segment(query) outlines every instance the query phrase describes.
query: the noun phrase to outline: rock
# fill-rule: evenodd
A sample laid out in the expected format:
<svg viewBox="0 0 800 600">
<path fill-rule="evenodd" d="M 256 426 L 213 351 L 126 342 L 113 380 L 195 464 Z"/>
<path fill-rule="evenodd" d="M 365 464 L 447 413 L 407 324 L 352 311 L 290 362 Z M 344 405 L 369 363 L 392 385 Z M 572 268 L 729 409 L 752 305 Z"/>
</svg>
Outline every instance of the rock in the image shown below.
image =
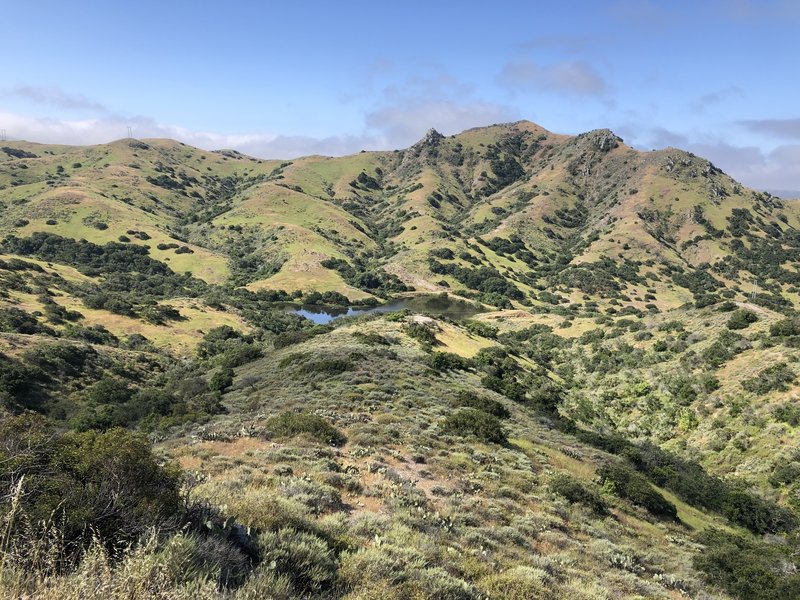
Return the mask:
<svg viewBox="0 0 800 600">
<path fill-rule="evenodd" d="M 607 152 L 618 147 L 623 140 L 609 129 L 596 129 L 580 135 L 577 137 L 587 139 L 594 148 L 603 152 Z"/>
</svg>

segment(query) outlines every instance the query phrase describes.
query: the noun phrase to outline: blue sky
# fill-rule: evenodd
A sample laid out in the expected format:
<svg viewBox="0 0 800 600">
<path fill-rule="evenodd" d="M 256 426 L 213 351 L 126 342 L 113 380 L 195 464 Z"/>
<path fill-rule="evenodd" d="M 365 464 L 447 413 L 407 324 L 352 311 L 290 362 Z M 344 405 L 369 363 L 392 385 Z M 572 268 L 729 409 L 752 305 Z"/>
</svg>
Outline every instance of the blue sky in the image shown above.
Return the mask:
<svg viewBox="0 0 800 600">
<path fill-rule="evenodd" d="M 206 148 L 232 147 L 257 156 L 289 158 L 309 153 L 342 154 L 360 150 L 402 148 L 416 141 L 431 126 L 449 135 L 473 126 L 528 118 L 558 133 L 575 133 L 607 126 L 639 149 L 679 146 L 705 156 L 748 185 L 769 190 L 800 190 L 800 52 L 796 40 L 800 24 L 800 3 L 796 0 L 669 1 L 475 2 L 228 2 L 141 1 L 134 3 L 92 2 L 0 2 L 4 43 L 0 88 L 0 127 L 11 137 L 43 142 L 98 143 L 123 137 L 129 124 L 137 137 L 171 137 Z"/>
</svg>

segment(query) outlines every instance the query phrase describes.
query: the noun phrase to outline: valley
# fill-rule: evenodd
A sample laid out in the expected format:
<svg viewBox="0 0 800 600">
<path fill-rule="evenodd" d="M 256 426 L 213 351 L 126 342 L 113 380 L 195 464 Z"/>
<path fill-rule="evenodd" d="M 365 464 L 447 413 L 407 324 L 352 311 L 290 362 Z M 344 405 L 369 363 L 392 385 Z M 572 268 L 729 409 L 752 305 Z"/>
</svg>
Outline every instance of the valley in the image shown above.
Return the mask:
<svg viewBox="0 0 800 600">
<path fill-rule="evenodd" d="M 79 597 L 94 585 L 109 597 L 198 598 L 520 598 L 792 598 L 800 595 L 797 561 L 800 508 L 800 384 L 800 204 L 745 187 L 702 157 L 674 148 L 641 153 L 606 128 L 569 137 L 522 121 L 471 129 L 449 137 L 432 130 L 408 149 L 264 161 L 230 150 L 206 151 L 167 139 L 124 139 L 98 146 L 64 146 L 15 141 L 0 146 L 0 442 L 6 496 L 0 588 L 9 597 Z M 69 569 L 50 552 L 78 558 Z"/>
</svg>

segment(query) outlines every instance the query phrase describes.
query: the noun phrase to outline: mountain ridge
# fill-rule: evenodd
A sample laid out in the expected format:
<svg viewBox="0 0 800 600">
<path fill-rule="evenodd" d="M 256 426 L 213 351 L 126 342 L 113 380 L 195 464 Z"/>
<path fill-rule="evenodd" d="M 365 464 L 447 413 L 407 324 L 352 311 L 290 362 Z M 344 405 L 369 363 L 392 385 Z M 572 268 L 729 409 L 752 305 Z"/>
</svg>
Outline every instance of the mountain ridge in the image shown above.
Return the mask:
<svg viewBox="0 0 800 600">
<path fill-rule="evenodd" d="M 482 598 L 740 597 L 790 597 L 797 586 L 794 533 L 800 520 L 800 428 L 796 365 L 800 359 L 800 213 L 794 204 L 743 187 L 705 159 L 677 149 L 639 153 L 607 128 L 563 137 L 529 122 L 513 122 L 445 136 L 432 131 L 406 150 L 266 161 L 231 151 L 204 151 L 173 140 L 121 140 L 91 148 L 8 142 L 0 151 L 0 448 L 15 453 L 20 435 L 38 444 L 140 444 L 123 427 L 149 436 L 159 454 L 181 466 L 189 490 L 170 506 L 191 528 L 177 532 L 170 521 L 124 509 L 125 529 L 103 529 L 114 544 L 134 543 L 145 526 L 164 527 L 168 547 L 141 551 L 155 561 L 190 560 L 207 573 L 193 580 L 206 597 L 357 598 Z M 64 505 L 32 488 L 18 500 L 29 514 L 60 514 L 76 541 L 88 525 L 66 509 L 89 493 L 69 472 Z M 297 309 L 347 311 L 402 299 L 406 308 L 311 323 Z M 35 583 L 8 584 L 9 596 L 69 586 L 77 575 L 64 572 Z M 13 515 L 24 534 L 13 573 L 25 572 L 26 539 L 50 544 Z M 26 480 L 46 484 L 54 467 L 23 459 Z M 167 585 L 166 597 L 178 596 L 181 582 L 138 574 L 147 585 Z M 107 556 L 107 586 L 118 585 L 116 563 Z M 470 309 L 461 318 L 440 308 L 453 304 Z M 754 596 L 751 573 L 764 585 Z"/>
</svg>

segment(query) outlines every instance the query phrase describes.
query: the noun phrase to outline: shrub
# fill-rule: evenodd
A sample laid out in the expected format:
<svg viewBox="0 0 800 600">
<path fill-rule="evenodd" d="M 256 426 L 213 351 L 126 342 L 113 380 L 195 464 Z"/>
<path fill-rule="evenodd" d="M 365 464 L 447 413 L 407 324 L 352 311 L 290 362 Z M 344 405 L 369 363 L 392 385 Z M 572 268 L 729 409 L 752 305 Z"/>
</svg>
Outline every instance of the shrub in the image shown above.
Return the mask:
<svg viewBox="0 0 800 600">
<path fill-rule="evenodd" d="M 428 362 L 429 362 L 430 367 L 438 371 L 457 370 L 466 370 L 470 369 L 472 365 L 472 361 L 450 352 L 435 352 L 430 355 Z"/>
<path fill-rule="evenodd" d="M 199 357 L 204 358 L 208 358 L 224 352 L 231 344 L 231 340 L 242 340 L 244 336 L 242 333 L 227 325 L 222 326 L 211 329 L 204 335 L 203 339 L 198 345 L 196 350 Z"/>
<path fill-rule="evenodd" d="M 428 598 L 440 600 L 478 600 L 479 598 L 468 583 L 451 575 L 440 567 L 432 567 L 417 572 L 415 578 L 403 585 L 403 597 L 414 598 Z"/>
<path fill-rule="evenodd" d="M 354 367 L 353 362 L 346 358 L 326 358 L 315 360 L 313 359 L 302 363 L 298 368 L 298 374 L 305 375 L 319 373 L 333 375 L 349 371 Z M 282 361 L 281 366 L 286 366 Z"/>
<path fill-rule="evenodd" d="M 89 345 L 64 342 L 56 342 L 54 343 L 40 344 L 25 351 L 22 356 L 29 364 L 39 368 L 49 375 L 55 377 L 60 376 L 75 377 L 84 374 L 88 366 L 96 360 L 98 355 L 97 351 Z"/>
<path fill-rule="evenodd" d="M 218 359 L 220 366 L 227 369 L 232 369 L 258 359 L 263 355 L 261 349 L 256 345 L 252 343 L 243 343 L 238 345 L 234 345 L 226 350 Z"/>
<path fill-rule="evenodd" d="M 620 464 L 610 464 L 599 468 L 598 474 L 604 486 L 610 486 L 616 495 L 644 508 L 654 515 L 671 519 L 677 519 L 677 511 L 676 507 L 655 490 L 646 478 L 630 468 Z"/>
<path fill-rule="evenodd" d="M 407 324 L 404 330 L 406 334 L 420 342 L 424 346 L 428 348 L 438 343 L 434 331 L 429 327 L 420 323 L 413 322 L 408 324 Z"/>
<path fill-rule="evenodd" d="M 458 407 L 472 408 L 494 416 L 501 419 L 508 418 L 510 414 L 503 404 L 495 400 L 466 391 L 461 391 L 455 398 L 451 400 L 451 406 Z"/>
<path fill-rule="evenodd" d="M 786 423 L 794 427 L 800 425 L 800 407 L 792 403 L 787 403 L 776 408 L 774 414 L 777 421 Z"/>
<path fill-rule="evenodd" d="M 308 330 L 290 331 L 277 334 L 273 339 L 273 346 L 275 350 L 280 349 L 307 341 L 319 333 L 311 329 L 306 329 Z"/>
<path fill-rule="evenodd" d="M 29 366 L 20 361 L 0 353 L 0 401 L 8 409 L 27 408 L 37 408 L 38 402 L 30 396 L 36 388 L 36 382 L 45 380 L 45 374 L 34 367 Z"/>
<path fill-rule="evenodd" d="M 731 330 L 738 330 L 747 328 L 749 325 L 758 321 L 758 316 L 752 311 L 745 309 L 740 309 L 733 312 L 726 324 L 727 328 Z"/>
<path fill-rule="evenodd" d="M 365 345 L 374 346 L 378 345 L 387 346 L 391 345 L 393 341 L 375 332 L 365 332 L 357 331 L 352 334 L 354 338 Z"/>
<path fill-rule="evenodd" d="M 603 515 L 607 513 L 607 504 L 598 492 L 566 473 L 560 473 L 552 478 L 549 485 L 551 491 L 565 498 L 572 503 L 579 503 L 583 504 L 599 515 Z"/>
<path fill-rule="evenodd" d="M 343 445 L 346 441 L 346 437 L 339 431 L 322 418 L 311 413 L 303 412 L 299 413 L 285 412 L 280 415 L 269 418 L 266 423 L 266 428 L 268 432 L 276 437 L 292 437 L 302 434 L 307 434 L 311 437 L 321 442 L 338 446 Z"/>
<path fill-rule="evenodd" d="M 454 252 L 450 248 L 444 247 L 439 248 L 435 248 L 430 250 L 429 254 L 434 257 L 443 259 L 447 260 L 451 260 L 455 258 Z"/>
<path fill-rule="evenodd" d="M 55 335 L 55 331 L 46 326 L 41 325 L 36 318 L 24 311 L 14 307 L 0 308 L 0 332 L 18 333 L 27 334 L 35 334 L 40 333 L 48 335 Z"/>
<path fill-rule="evenodd" d="M 233 369 L 228 367 L 229 368 L 223 368 L 216 372 L 211 378 L 209 382 L 209 388 L 213 391 L 223 391 L 232 385 L 234 378 L 234 373 Z"/>
<path fill-rule="evenodd" d="M 261 561 L 272 568 L 276 573 L 289 579 L 296 592 L 307 598 L 311 593 L 316 595 L 331 589 L 336 581 L 337 562 L 335 554 L 325 541 L 314 534 L 285 527 L 274 531 L 268 531 L 260 534 L 257 539 L 257 544 Z"/>
<path fill-rule="evenodd" d="M 29 415 L 6 418 L 0 425 L 0 483 L 5 491 L 22 479 L 23 493 L 20 498 L 21 508 L 32 523 L 54 519 L 58 522 L 66 541 L 80 541 L 92 529 L 109 545 L 135 540 L 150 528 L 179 524 L 175 518 L 180 515 L 182 504 L 178 491 L 179 473 L 175 468 L 159 466 L 146 437 L 117 428 L 104 433 L 95 432 L 58 434 L 49 429 L 42 418 Z"/>
<path fill-rule="evenodd" d="M 714 342 L 703 352 L 702 357 L 712 367 L 717 368 L 741 352 L 750 348 L 751 346 L 750 342 L 742 336 L 731 331 L 723 331 L 715 342 Z"/>
<path fill-rule="evenodd" d="M 779 339 L 783 343 L 794 348 L 800 346 L 800 318 L 795 317 L 781 320 L 771 325 L 769 332 L 771 337 Z"/>
<path fill-rule="evenodd" d="M 793 461 L 792 462 L 784 461 L 777 464 L 774 468 L 768 480 L 771 485 L 776 488 L 782 485 L 788 485 L 800 480 L 800 463 Z"/>
<path fill-rule="evenodd" d="M 784 391 L 788 389 L 788 384 L 796 380 L 796 376 L 786 363 L 782 362 L 774 365 L 763 370 L 755 377 L 742 381 L 742 387 L 746 390 L 756 394 L 763 395 L 775 390 Z"/>
<path fill-rule="evenodd" d="M 715 308 L 719 312 L 731 312 L 736 310 L 737 306 L 734 302 L 730 301 L 725 301 Z"/>
<path fill-rule="evenodd" d="M 155 304 L 144 308 L 141 312 L 141 316 L 144 320 L 157 325 L 164 325 L 168 321 L 179 321 L 184 319 L 179 310 L 172 306 Z"/>
<path fill-rule="evenodd" d="M 445 433 L 463 437 L 473 436 L 482 441 L 503 444 L 507 442 L 507 437 L 499 419 L 492 415 L 473 408 L 462 408 L 447 416 L 439 427 Z"/>
<path fill-rule="evenodd" d="M 797 552 L 796 543 L 785 545 L 771 544 L 710 528 L 700 534 L 699 540 L 705 547 L 704 551 L 696 553 L 693 565 L 703 573 L 708 581 L 723 588 L 736 597 L 751 600 L 771 600 L 779 598 L 800 598 L 800 573 L 785 568 L 792 562 L 792 552 Z"/>
<path fill-rule="evenodd" d="M 89 387 L 85 395 L 86 400 L 91 403 L 99 405 L 108 404 L 113 404 L 120 405 L 125 403 L 133 397 L 134 392 L 126 382 L 120 379 L 113 377 L 104 377 Z"/>
<path fill-rule="evenodd" d="M 489 598 L 502 598 L 506 600 L 527 600 L 535 598 L 551 598 L 551 592 L 548 585 L 550 577 L 543 569 L 522 565 L 518 565 L 500 573 L 485 577 L 478 582 L 478 586 L 486 593 Z"/>
<path fill-rule="evenodd" d="M 499 332 L 498 328 L 490 324 L 475 320 L 469 320 L 464 323 L 464 328 L 472 334 L 491 339 L 496 339 Z"/>
</svg>

